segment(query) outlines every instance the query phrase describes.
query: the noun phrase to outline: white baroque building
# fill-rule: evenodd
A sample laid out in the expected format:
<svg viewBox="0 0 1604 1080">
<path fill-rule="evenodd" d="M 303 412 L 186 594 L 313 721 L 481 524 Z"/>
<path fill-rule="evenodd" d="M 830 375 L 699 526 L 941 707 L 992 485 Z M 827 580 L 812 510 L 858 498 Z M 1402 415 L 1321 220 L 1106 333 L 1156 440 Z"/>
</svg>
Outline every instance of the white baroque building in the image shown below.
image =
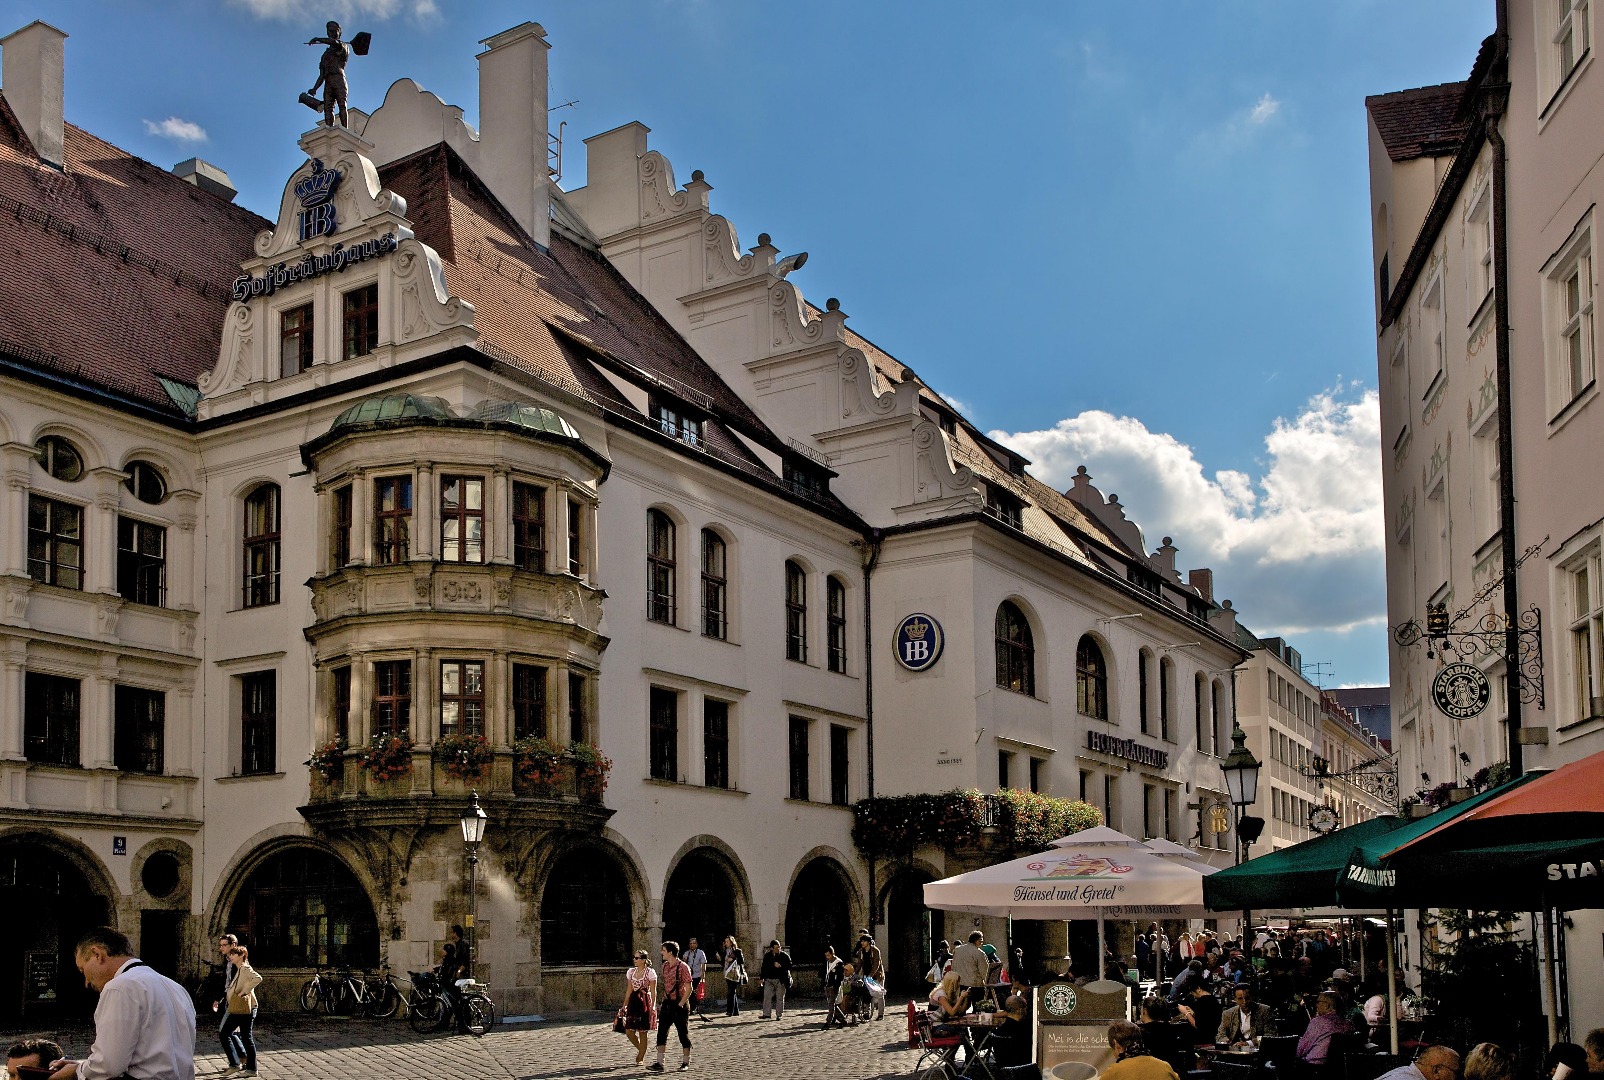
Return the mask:
<svg viewBox="0 0 1604 1080">
<path fill-rule="evenodd" d="M 866 861 L 853 846 L 851 805 L 868 795 L 1021 787 L 1094 803 L 1117 828 L 1191 843 L 1227 863 L 1219 759 L 1229 750 L 1237 626 L 1205 569 L 1181 575 L 1169 537 L 1155 550 L 1083 469 L 1068 493 L 1047 488 L 895 358 L 851 331 L 840 303 L 808 304 L 767 236 L 745 250 L 698 172 L 683 187 L 637 123 L 588 139 L 587 186 L 564 193 L 546 175 L 546 32 L 527 23 L 483 42 L 479 125 L 406 79 L 347 129 L 317 127 L 303 136 L 271 218 L 234 206 L 223 174 L 202 162 L 165 173 L 63 120 L 64 33 L 38 21 L 5 38 L 0 117 L 0 235 L 21 257 L 0 276 L 0 455 L 7 483 L 0 539 L 0 906 L 40 912 L 0 956 L 0 1016 L 15 1015 L 23 965 L 56 963 L 60 1004 L 82 1008 L 67 951 L 80 927 L 109 920 L 158 968 L 189 974 L 224 929 L 246 936 L 278 999 L 323 963 L 429 965 L 452 925 L 477 906 L 477 970 L 508 1014 L 608 1003 L 628 951 L 663 937 L 787 941 L 800 960 L 873 925 L 897 979 L 922 976 L 930 939 L 965 928 L 923 910 L 921 884 L 986 856 L 931 846 L 895 863 Z M 490 815 L 472 906 L 457 821 L 473 790 Z M 582 771 L 591 748 L 611 761 L 604 778 Z M 559 771 L 539 754 L 576 745 Z"/>
</svg>

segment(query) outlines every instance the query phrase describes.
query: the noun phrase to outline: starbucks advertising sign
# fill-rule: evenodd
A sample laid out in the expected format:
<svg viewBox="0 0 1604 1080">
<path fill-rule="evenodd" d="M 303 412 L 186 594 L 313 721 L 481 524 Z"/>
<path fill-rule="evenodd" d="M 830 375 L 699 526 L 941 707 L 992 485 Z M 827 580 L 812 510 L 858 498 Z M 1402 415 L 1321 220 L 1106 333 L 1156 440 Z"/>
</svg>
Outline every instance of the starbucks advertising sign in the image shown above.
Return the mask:
<svg viewBox="0 0 1604 1080">
<path fill-rule="evenodd" d="M 1450 718 L 1463 720 L 1478 716 L 1485 708 L 1490 700 L 1491 688 L 1487 676 L 1477 667 L 1464 663 L 1451 663 L 1439 671 L 1432 683 L 1432 698 L 1438 710 Z"/>
</svg>

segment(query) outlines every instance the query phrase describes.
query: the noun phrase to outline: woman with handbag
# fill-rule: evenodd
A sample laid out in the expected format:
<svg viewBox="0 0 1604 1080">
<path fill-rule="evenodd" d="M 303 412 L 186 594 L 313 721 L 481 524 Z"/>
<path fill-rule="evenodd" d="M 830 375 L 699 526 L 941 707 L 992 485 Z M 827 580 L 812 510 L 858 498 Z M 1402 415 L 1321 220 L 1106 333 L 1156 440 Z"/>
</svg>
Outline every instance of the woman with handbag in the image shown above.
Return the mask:
<svg viewBox="0 0 1604 1080">
<path fill-rule="evenodd" d="M 648 1040 L 657 1023 L 655 994 L 657 974 L 650 964 L 648 952 L 637 951 L 633 954 L 631 967 L 626 973 L 626 995 L 614 1022 L 614 1030 L 623 1033 L 637 1050 L 636 1065 L 643 1063 L 648 1050 Z"/>
<path fill-rule="evenodd" d="M 248 963 L 248 951 L 243 945 L 233 945 L 227 956 L 234 967 L 234 975 L 226 988 L 226 1015 L 218 1032 L 226 1055 L 230 1061 L 230 1070 L 243 1077 L 256 1077 L 257 1051 L 253 1036 L 254 1016 L 258 1005 L 255 989 L 262 981 L 262 976 Z M 243 1069 L 234 1045 L 236 1033 L 238 1042 L 243 1046 Z"/>
<path fill-rule="evenodd" d="M 726 936 L 723 941 L 722 959 L 724 964 L 723 973 L 725 978 L 727 994 L 726 1016 L 738 1016 L 740 1012 L 740 991 L 747 978 L 747 972 L 743 953 L 733 936 Z"/>
</svg>

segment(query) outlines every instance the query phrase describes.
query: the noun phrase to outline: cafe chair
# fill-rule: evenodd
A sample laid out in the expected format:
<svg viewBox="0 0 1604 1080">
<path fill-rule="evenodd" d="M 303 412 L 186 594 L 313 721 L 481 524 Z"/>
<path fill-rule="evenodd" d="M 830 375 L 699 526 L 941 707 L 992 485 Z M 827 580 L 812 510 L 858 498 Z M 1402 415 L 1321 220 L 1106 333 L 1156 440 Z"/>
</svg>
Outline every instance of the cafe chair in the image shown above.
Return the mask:
<svg viewBox="0 0 1604 1080">
<path fill-rule="evenodd" d="M 1266 1036 L 1260 1040 L 1261 1062 L 1269 1069 L 1276 1080 L 1287 1080 L 1297 1074 L 1297 1047 L 1300 1037 L 1292 1034 L 1283 1036 Z"/>
<path fill-rule="evenodd" d="M 963 1034 L 937 1036 L 933 1034 L 928 1012 L 918 1015 L 916 1029 L 920 1054 L 911 1072 L 920 1080 L 955 1080 L 961 1074 L 954 1060 L 957 1050 L 964 1043 Z"/>
</svg>

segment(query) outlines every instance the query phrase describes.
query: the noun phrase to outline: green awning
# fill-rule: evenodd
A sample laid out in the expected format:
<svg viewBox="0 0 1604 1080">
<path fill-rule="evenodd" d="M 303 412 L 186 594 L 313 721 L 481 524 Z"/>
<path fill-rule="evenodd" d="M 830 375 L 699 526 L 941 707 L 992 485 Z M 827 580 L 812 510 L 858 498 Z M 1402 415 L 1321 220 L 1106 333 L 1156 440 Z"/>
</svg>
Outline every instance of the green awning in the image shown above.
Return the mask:
<svg viewBox="0 0 1604 1080">
<path fill-rule="evenodd" d="M 1386 836 L 1410 824 L 1402 818 L 1388 816 L 1369 820 L 1287 848 L 1276 850 L 1207 877 L 1204 882 L 1205 905 L 1215 911 L 1250 909 L 1330 907 L 1338 902 L 1336 882 L 1354 848 L 1364 841 Z"/>
</svg>

